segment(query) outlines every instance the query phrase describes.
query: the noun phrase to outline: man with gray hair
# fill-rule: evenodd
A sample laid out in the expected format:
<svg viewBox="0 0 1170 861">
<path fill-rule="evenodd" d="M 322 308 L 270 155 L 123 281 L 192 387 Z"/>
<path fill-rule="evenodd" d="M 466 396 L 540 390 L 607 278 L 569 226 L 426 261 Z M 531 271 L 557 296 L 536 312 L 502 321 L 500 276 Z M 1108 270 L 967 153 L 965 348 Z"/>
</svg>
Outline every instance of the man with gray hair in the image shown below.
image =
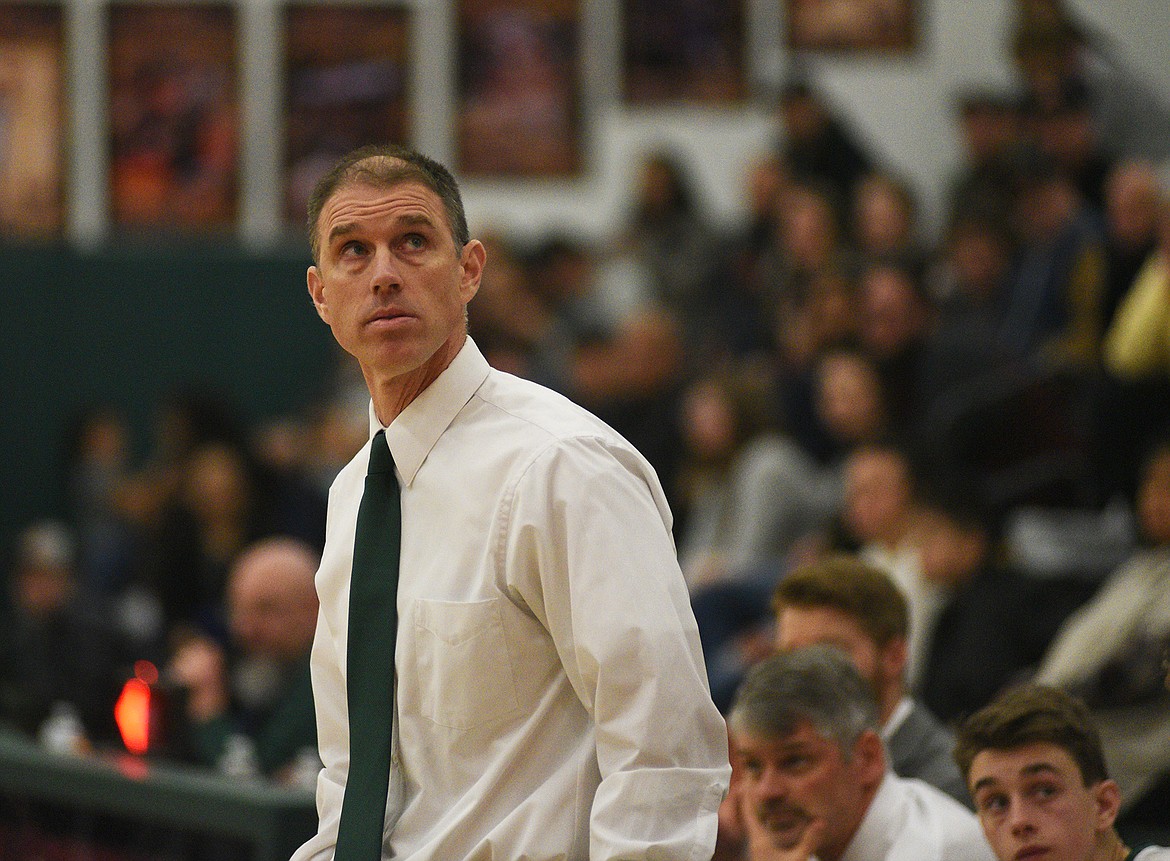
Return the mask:
<svg viewBox="0 0 1170 861">
<path fill-rule="evenodd" d="M 899 777 L 889 770 L 879 731 L 878 707 L 871 689 L 848 658 L 837 647 L 814 645 L 773 656 L 753 667 L 739 689 L 728 720 L 739 778 L 733 786 L 748 838 L 737 856 L 748 861 L 804 861 L 814 856 L 821 861 L 990 861 L 994 857 L 972 812 L 943 792 L 917 779 Z"/>
</svg>

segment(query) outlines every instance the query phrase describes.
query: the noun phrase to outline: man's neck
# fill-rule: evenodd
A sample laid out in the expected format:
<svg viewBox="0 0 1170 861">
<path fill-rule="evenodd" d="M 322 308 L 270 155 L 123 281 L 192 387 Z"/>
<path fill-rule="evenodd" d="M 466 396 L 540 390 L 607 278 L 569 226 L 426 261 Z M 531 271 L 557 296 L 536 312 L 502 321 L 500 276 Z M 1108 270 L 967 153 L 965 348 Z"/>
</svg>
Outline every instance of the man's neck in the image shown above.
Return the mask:
<svg viewBox="0 0 1170 861">
<path fill-rule="evenodd" d="M 1130 851 L 1118 834 L 1115 829 L 1111 828 L 1106 832 L 1100 835 L 1093 852 L 1087 861 L 1124 861 L 1129 857 Z"/>
<path fill-rule="evenodd" d="M 416 369 L 396 376 L 383 378 L 365 368 L 363 370 L 374 406 L 374 413 L 383 427 L 387 427 L 428 387 L 442 374 L 458 354 L 466 340 L 467 334 L 465 330 L 456 337 L 450 338 L 424 363 Z"/>
</svg>

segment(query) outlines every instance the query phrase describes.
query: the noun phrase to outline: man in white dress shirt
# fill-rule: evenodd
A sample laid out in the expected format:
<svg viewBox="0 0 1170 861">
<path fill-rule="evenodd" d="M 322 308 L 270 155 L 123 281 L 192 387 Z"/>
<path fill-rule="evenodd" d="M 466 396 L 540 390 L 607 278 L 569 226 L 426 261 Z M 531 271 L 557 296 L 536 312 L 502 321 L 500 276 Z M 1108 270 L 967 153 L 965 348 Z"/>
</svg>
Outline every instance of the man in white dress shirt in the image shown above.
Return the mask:
<svg viewBox="0 0 1170 861">
<path fill-rule="evenodd" d="M 818 643 L 771 657 L 752 667 L 738 691 L 728 720 L 742 778 L 737 790 L 748 839 L 741 857 L 754 861 L 880 861 L 995 861 L 972 812 L 942 791 L 918 779 L 897 777 L 888 767 L 878 728 L 878 709 L 872 690 L 846 655 L 836 647 Z"/>
<path fill-rule="evenodd" d="M 954 738 L 950 730 L 906 691 L 905 672 L 909 624 L 906 598 L 890 575 L 852 554 L 834 554 L 795 568 L 780 579 L 773 593 L 777 650 L 784 651 L 820 643 L 835 646 L 847 654 L 874 691 L 879 710 L 880 732 L 891 769 L 902 777 L 916 777 L 934 785 L 970 808 L 971 804 L 966 785 L 953 758 Z"/>
<path fill-rule="evenodd" d="M 709 859 L 715 843 L 717 810 L 729 779 L 726 727 L 710 699 L 697 632 L 671 538 L 671 517 L 659 482 L 648 462 L 607 425 L 550 390 L 491 369 L 466 332 L 466 306 L 477 291 L 486 256 L 482 243 L 470 239 L 457 185 L 445 168 L 425 156 L 392 146 L 351 152 L 322 180 L 309 205 L 313 264 L 307 282 L 317 312 L 360 365 L 371 395 L 372 444 L 389 444 L 402 492 L 395 702 L 384 718 L 394 726 L 381 856 L 399 859 Z M 338 476 L 330 492 L 326 546 L 317 580 L 321 609 L 312 658 L 322 770 L 318 783 L 319 832 L 294 855 L 295 861 L 331 860 L 350 761 L 345 662 L 348 600 L 356 517 L 371 449 L 368 444 Z"/>
</svg>

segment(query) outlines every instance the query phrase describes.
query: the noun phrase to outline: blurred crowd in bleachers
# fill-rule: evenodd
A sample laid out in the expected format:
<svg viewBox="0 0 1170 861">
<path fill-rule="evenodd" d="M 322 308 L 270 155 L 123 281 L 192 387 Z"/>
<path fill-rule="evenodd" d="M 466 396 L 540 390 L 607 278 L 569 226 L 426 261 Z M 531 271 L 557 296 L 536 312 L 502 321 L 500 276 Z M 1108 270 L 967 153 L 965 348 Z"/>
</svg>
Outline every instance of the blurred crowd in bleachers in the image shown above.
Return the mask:
<svg viewBox="0 0 1170 861">
<path fill-rule="evenodd" d="M 488 230 L 488 267 L 470 313 L 471 334 L 494 365 L 561 390 L 624 433 L 654 463 L 672 504 L 680 562 L 693 596 L 715 695 L 723 705 L 740 671 L 766 650 L 771 588 L 794 565 L 833 551 L 857 552 L 888 570 L 911 600 L 910 688 L 947 722 L 969 714 L 1007 684 L 1037 672 L 1056 638 L 1108 590 L 1111 577 L 1142 560 L 1141 598 L 1117 613 L 1115 646 L 1081 677 L 1050 667 L 1051 676 L 1116 699 L 1118 708 L 1157 701 L 1170 722 L 1165 692 L 1133 694 L 1125 674 L 1170 637 L 1170 254 L 1170 111 L 1116 64 L 1116 56 L 1051 3 L 1025 3 L 1010 45 L 1019 89 L 956 93 L 953 116 L 965 143 L 964 164 L 950 177 L 943 226 L 927 230 L 909 184 L 863 144 L 808 78 L 792 77 L 777 99 L 777 142 L 742 177 L 750 219 L 728 232 L 707 216 L 684 164 L 666 149 L 644 157 L 630 215 L 604 242 L 561 233 L 531 244 Z M 312 414 L 251 428 L 212 393 L 183 393 L 161 406 L 150 456 L 132 463 L 125 420 L 114 407 L 96 409 L 69 428 L 62 461 L 68 501 L 59 530 L 35 524 L 14 556 L 1 693 L 5 719 L 35 734 L 58 701 L 73 701 L 93 743 L 117 743 L 111 705 L 135 660 L 150 659 L 176 689 L 184 686 L 174 658 L 195 637 L 220 645 L 231 674 L 242 649 L 228 603 L 229 575 L 244 549 L 277 534 L 321 550 L 327 485 L 368 436 L 366 401 L 356 370 L 339 361 L 336 387 Z M 258 674 L 252 664 L 229 680 L 229 700 L 245 699 Z M 1141 786 L 1164 784 L 1170 743 Z"/>
</svg>

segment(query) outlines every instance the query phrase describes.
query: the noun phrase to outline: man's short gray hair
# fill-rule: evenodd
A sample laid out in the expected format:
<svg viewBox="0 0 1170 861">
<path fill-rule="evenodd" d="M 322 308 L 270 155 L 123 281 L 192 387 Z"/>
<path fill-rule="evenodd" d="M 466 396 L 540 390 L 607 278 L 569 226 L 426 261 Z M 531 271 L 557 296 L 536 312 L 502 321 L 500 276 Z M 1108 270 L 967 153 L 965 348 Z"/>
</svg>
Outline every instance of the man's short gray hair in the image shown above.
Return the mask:
<svg viewBox="0 0 1170 861">
<path fill-rule="evenodd" d="M 850 659 L 835 646 L 813 645 L 772 656 L 755 665 L 748 673 L 737 691 L 729 717 L 732 730 L 770 738 L 784 738 L 793 733 L 800 723 L 807 721 L 823 736 L 836 741 L 846 759 L 865 730 L 877 731 L 880 725 L 877 702 L 871 686 L 863 679 Z"/>
</svg>

